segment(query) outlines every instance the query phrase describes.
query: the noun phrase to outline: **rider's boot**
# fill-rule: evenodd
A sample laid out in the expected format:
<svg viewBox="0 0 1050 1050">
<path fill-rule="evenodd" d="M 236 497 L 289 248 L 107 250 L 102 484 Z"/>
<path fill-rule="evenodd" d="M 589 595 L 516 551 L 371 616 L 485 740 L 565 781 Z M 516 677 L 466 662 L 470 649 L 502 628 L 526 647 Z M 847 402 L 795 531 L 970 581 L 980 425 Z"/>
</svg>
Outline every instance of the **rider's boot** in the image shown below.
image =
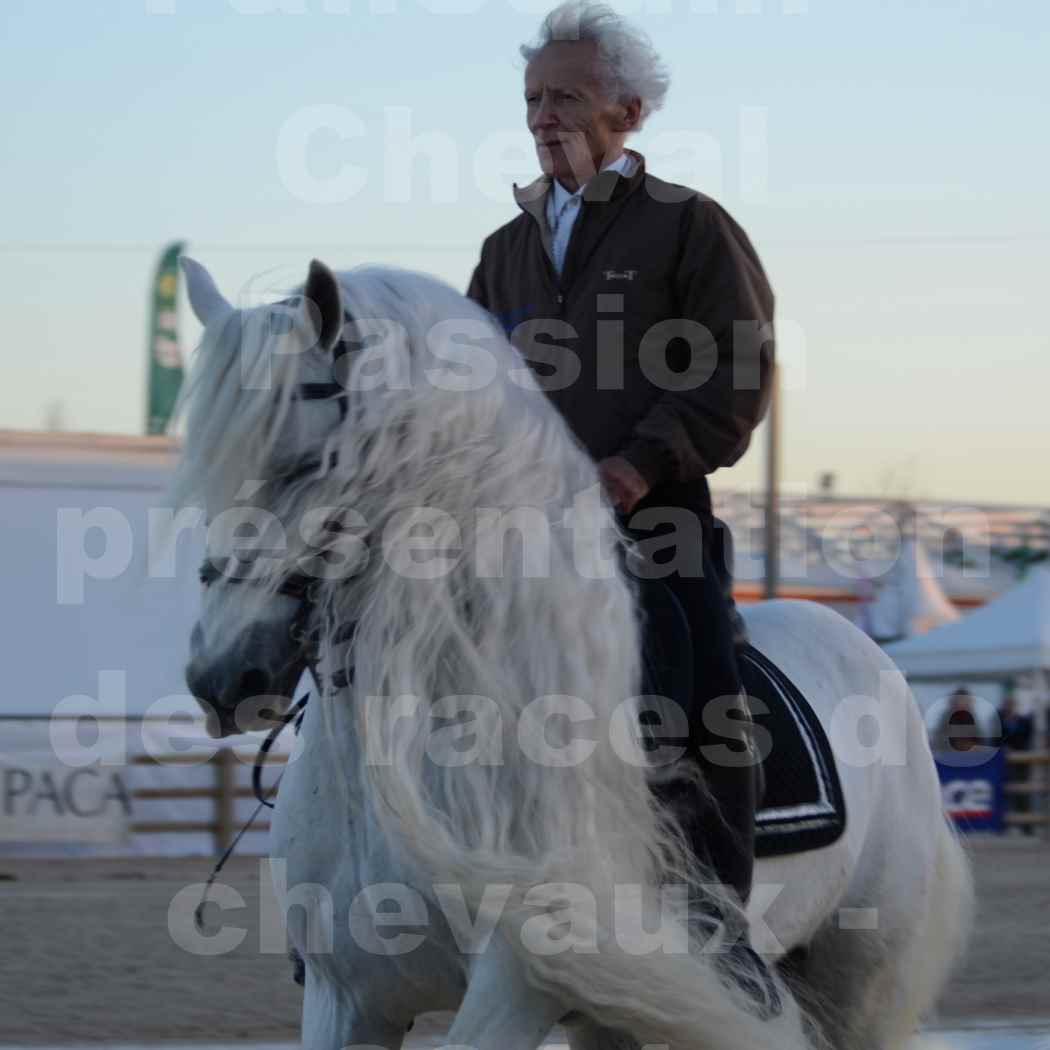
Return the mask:
<svg viewBox="0 0 1050 1050">
<path fill-rule="evenodd" d="M 782 1005 L 776 982 L 762 958 L 752 949 L 744 908 L 750 895 L 754 860 L 754 828 L 758 768 L 751 747 L 750 718 L 743 693 L 737 655 L 746 640 L 746 629 L 732 599 L 732 557 L 727 529 L 710 528 L 703 542 L 703 572 L 698 575 L 672 574 L 665 581 L 689 624 L 691 640 L 691 681 L 666 694 L 693 698 L 687 713 L 690 737 L 682 742 L 700 770 L 705 788 L 698 791 L 695 776 L 674 777 L 652 785 L 656 797 L 672 812 L 697 857 L 714 879 L 723 885 L 728 903 L 698 902 L 698 917 L 703 926 L 722 925 L 725 950 L 718 956 L 727 980 L 740 986 L 753 1000 L 756 1012 L 771 1019 L 781 1013 Z M 657 616 L 649 615 L 649 644 L 659 643 L 663 628 Z"/>
<path fill-rule="evenodd" d="M 748 643 L 747 629 L 733 598 L 733 543 L 729 528 L 717 527 L 711 530 L 711 560 L 724 604 L 712 603 L 725 612 L 724 626 L 714 631 L 719 655 L 714 664 L 724 669 L 713 674 L 724 693 L 739 699 L 720 729 L 721 740 L 713 744 L 706 730 L 701 728 L 698 752 L 706 783 L 719 812 L 700 832 L 708 843 L 706 858 L 717 880 L 734 894 L 740 905 L 736 930 L 727 929 L 726 969 L 731 972 L 767 1019 L 780 1015 L 784 1005 L 769 966 L 750 944 L 750 931 L 744 911 L 751 894 L 755 853 L 755 814 L 764 786 L 762 766 L 754 748 L 749 704 L 741 681 L 739 656 Z"/>
<path fill-rule="evenodd" d="M 767 1019 L 778 1016 L 784 1007 L 770 968 L 750 943 L 749 927 L 744 910 L 750 897 L 754 865 L 754 836 L 758 768 L 750 742 L 750 731 L 743 727 L 736 751 L 727 747 L 701 748 L 705 781 L 716 809 L 692 835 L 697 847 L 703 842 L 701 857 L 705 858 L 715 879 L 739 905 L 727 914 L 717 914 L 728 910 L 715 905 L 713 919 L 723 922 L 726 950 L 720 958 L 724 971 L 739 984 L 755 1004 L 757 1012 Z M 742 701 L 741 710 L 747 715 Z"/>
<path fill-rule="evenodd" d="M 750 751 L 745 752 L 747 736 L 731 744 L 709 745 L 700 748 L 703 788 L 699 798 L 696 785 L 687 777 L 653 785 L 656 795 L 673 812 L 685 836 L 712 880 L 722 888 L 717 898 L 707 897 L 695 906 L 702 927 L 721 927 L 723 944 L 716 959 L 726 979 L 738 985 L 752 1001 L 756 1013 L 768 1020 L 780 1015 L 784 1006 L 771 970 L 751 945 L 745 908 L 751 892 L 754 861 L 754 817 L 756 802 L 756 766 L 750 760 Z"/>
</svg>

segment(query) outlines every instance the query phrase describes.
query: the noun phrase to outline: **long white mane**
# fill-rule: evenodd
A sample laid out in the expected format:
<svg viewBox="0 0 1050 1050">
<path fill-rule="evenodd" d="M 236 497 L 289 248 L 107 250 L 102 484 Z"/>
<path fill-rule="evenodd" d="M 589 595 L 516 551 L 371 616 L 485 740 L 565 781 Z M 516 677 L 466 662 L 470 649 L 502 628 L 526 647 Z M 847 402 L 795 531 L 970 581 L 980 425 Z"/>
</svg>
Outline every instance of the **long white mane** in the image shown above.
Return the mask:
<svg viewBox="0 0 1050 1050">
<path fill-rule="evenodd" d="M 631 953 L 637 922 L 618 915 L 639 901 L 629 888 L 677 884 L 687 893 L 664 896 L 664 919 L 684 926 L 684 899 L 699 896 L 701 878 L 674 825 L 657 812 L 647 780 L 645 757 L 630 727 L 631 701 L 640 691 L 640 632 L 633 587 L 609 558 L 615 518 L 600 497 L 597 470 L 488 314 L 436 279 L 371 267 L 338 275 L 345 303 L 364 345 L 343 358 L 347 413 L 339 423 L 331 405 L 291 400 L 296 384 L 326 379 L 333 365 L 326 353 L 276 353 L 272 307 L 236 312 L 207 332 L 192 384 L 187 442 L 177 481 L 180 497 L 228 506 L 242 480 L 286 474 L 294 463 L 316 463 L 316 469 L 265 491 L 265 505 L 283 524 L 289 547 L 262 571 L 273 588 L 287 572 L 324 564 L 354 567 L 318 584 L 319 604 L 328 625 L 357 624 L 352 646 L 326 638 L 324 664 L 352 665 L 351 685 L 337 700 L 352 705 L 366 761 L 353 770 L 382 830 L 420 877 L 420 885 L 458 883 L 473 915 L 492 884 L 514 888 L 503 918 L 508 937 L 520 936 L 521 922 L 556 905 L 564 927 L 601 949 L 528 955 L 530 974 L 579 1008 L 598 1009 L 603 1023 L 636 1025 L 642 1015 L 652 1038 L 687 1046 L 782 1047 L 800 1040 L 795 1016 L 791 1032 L 753 1020 L 713 974 L 711 958 Z M 586 759 L 553 765 L 527 753 L 543 725 L 548 756 L 574 740 L 588 751 Z M 596 916 L 566 885 L 582 887 L 599 906 Z M 241 379 L 269 372 L 270 388 L 253 389 Z M 564 714 L 539 722 L 545 703 Z"/>
</svg>

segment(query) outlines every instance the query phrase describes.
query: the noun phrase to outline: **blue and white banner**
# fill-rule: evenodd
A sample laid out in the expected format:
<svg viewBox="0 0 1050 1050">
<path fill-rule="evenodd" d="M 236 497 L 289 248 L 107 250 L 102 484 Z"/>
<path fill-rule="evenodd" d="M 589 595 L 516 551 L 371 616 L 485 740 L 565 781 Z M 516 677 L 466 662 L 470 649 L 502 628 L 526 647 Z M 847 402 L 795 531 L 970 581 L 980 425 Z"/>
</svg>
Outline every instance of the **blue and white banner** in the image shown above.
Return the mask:
<svg viewBox="0 0 1050 1050">
<path fill-rule="evenodd" d="M 977 747 L 970 750 L 936 754 L 935 758 L 941 785 L 944 809 L 961 831 L 1002 831 L 1005 826 L 1005 754 L 1002 748 Z"/>
</svg>

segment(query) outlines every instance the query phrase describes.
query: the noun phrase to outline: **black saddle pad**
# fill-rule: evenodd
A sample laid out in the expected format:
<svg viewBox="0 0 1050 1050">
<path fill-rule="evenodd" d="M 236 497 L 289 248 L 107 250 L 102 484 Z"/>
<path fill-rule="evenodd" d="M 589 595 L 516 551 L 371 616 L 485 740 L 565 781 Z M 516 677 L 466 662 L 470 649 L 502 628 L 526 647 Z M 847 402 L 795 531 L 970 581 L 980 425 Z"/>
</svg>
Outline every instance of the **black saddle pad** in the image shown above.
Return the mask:
<svg viewBox="0 0 1050 1050">
<path fill-rule="evenodd" d="M 750 644 L 742 650 L 739 662 L 744 688 L 751 700 L 753 722 L 768 734 L 764 739 L 771 745 L 763 762 L 765 786 L 756 816 L 755 854 L 760 859 L 827 847 L 844 833 L 846 816 L 841 784 L 827 735 L 807 700 L 780 669 Z"/>
<path fill-rule="evenodd" d="M 758 859 L 818 849 L 834 843 L 844 832 L 846 817 L 841 785 L 827 736 L 805 697 L 773 662 L 749 644 L 740 651 L 739 667 L 744 688 L 751 700 L 752 716 L 757 728 L 765 731 L 755 739 L 765 757 L 762 763 L 763 790 L 756 815 L 755 853 Z M 675 597 L 664 584 L 649 582 L 641 588 L 647 621 L 644 650 L 645 693 L 671 698 L 688 711 L 693 687 L 693 651 L 688 622 Z"/>
</svg>

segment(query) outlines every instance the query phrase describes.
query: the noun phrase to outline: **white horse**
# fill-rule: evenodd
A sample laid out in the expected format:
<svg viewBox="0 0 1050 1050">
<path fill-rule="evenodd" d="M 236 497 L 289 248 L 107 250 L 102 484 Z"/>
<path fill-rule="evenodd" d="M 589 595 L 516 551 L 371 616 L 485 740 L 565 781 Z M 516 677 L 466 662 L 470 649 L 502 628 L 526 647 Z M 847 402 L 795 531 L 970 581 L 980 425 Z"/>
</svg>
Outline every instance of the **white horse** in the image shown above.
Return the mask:
<svg viewBox="0 0 1050 1050">
<path fill-rule="evenodd" d="M 286 703 L 309 656 L 326 688 L 305 712 L 301 754 L 286 769 L 273 819 L 271 848 L 292 942 L 306 960 L 302 1044 L 323 1050 L 364 1043 L 396 1050 L 417 1014 L 456 1010 L 448 1042 L 491 1050 L 533 1050 L 561 1020 L 575 1049 L 657 1042 L 682 1050 L 768 1050 L 814 1046 L 874 1050 L 903 1046 L 936 997 L 967 933 L 972 896 L 967 863 L 945 819 L 923 724 L 902 676 L 877 647 L 842 618 L 814 604 L 778 601 L 747 610 L 751 638 L 807 695 L 833 740 L 849 817 L 845 836 L 828 848 L 758 863 L 749 919 L 760 948 L 793 957 L 784 1013 L 766 1022 L 717 962 L 722 940 L 689 911 L 705 888 L 673 821 L 653 805 L 646 756 L 631 727 L 640 686 L 639 621 L 634 590 L 610 548 L 615 520 L 599 496 L 597 471 L 488 315 L 435 279 L 385 268 L 334 274 L 315 262 L 301 296 L 272 306 L 232 308 L 200 265 L 186 261 L 190 300 L 205 329 L 191 388 L 187 437 L 177 477 L 179 499 L 207 508 L 210 568 L 186 677 L 222 733 L 259 724 Z M 854 730 L 860 709 L 877 714 L 881 747 L 867 748 Z M 237 560 L 249 519 L 255 561 Z"/>
</svg>

